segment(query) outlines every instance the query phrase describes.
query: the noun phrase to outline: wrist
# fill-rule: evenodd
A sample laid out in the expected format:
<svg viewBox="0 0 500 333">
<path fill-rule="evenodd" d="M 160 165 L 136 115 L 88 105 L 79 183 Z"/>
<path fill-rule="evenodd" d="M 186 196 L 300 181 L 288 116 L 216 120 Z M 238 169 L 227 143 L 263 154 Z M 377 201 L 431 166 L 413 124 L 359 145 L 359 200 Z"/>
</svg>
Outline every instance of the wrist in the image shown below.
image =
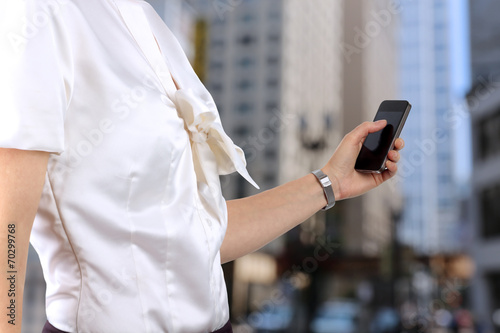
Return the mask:
<svg viewBox="0 0 500 333">
<path fill-rule="evenodd" d="M 338 201 L 343 199 L 341 195 L 341 192 L 339 179 L 335 171 L 326 167 L 324 167 L 320 169 L 322 170 L 321 171 L 328 176 L 332 184 L 332 188 L 335 196 L 335 200 Z"/>
<path fill-rule="evenodd" d="M 332 183 L 329 177 L 320 169 L 312 171 L 312 174 L 316 177 L 322 188 L 324 196 L 326 200 L 326 204 L 327 205 L 323 206 L 322 210 L 325 211 L 331 208 L 335 205 L 335 195 L 333 191 Z"/>
</svg>

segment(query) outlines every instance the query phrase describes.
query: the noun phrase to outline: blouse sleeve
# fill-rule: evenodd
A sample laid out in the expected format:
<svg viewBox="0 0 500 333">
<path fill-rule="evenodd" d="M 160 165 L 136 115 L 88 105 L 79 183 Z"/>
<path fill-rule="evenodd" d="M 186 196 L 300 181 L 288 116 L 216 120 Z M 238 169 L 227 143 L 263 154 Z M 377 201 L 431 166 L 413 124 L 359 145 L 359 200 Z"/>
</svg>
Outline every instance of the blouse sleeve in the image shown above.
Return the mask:
<svg viewBox="0 0 500 333">
<path fill-rule="evenodd" d="M 64 118 L 71 92 L 70 63 L 70 53 L 63 23 L 64 8 L 56 8 L 44 0 L 32 0 L 22 1 L 14 0 L 12 1 L 2 1 L 0 5 L 0 147 L 44 151 L 60 154 L 64 149 Z"/>
</svg>

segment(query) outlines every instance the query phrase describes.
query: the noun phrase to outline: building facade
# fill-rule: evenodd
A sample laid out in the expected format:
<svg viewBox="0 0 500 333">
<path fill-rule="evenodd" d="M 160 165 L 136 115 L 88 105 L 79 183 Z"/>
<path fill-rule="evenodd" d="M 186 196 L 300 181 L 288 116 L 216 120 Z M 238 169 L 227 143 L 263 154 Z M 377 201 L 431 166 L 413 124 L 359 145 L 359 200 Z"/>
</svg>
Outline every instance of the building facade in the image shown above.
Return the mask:
<svg viewBox="0 0 500 333">
<path fill-rule="evenodd" d="M 330 154 L 339 139 L 339 123 L 341 107 L 340 57 L 335 47 L 339 41 L 340 32 L 339 5 L 319 0 L 311 2 L 273 0 L 269 1 L 242 1 L 231 7 L 208 7 L 209 30 L 207 79 L 206 84 L 218 105 L 224 126 L 237 145 L 243 148 L 247 156 L 249 172 L 264 190 L 274 187 L 280 183 L 302 176 L 326 162 L 327 150 Z M 238 176 L 230 176 L 223 183 L 225 193 L 228 198 L 239 197 L 256 193 L 254 189 Z"/>
<path fill-rule="evenodd" d="M 344 3 L 344 38 L 340 47 L 343 53 L 343 66 L 344 70 L 343 83 L 343 99 L 344 103 L 343 114 L 344 133 L 347 133 L 363 121 L 372 121 L 382 100 L 396 99 L 398 92 L 397 61 L 398 63 L 397 33 L 399 26 L 399 12 L 393 1 L 379 0 L 375 1 L 349 0 Z M 397 184 L 388 183 L 360 197 L 351 199 L 344 203 L 342 215 L 342 236 L 346 254 L 357 255 L 372 257 L 379 257 L 391 243 L 391 227 L 394 217 L 401 209 L 400 191 Z"/>
<path fill-rule="evenodd" d="M 405 207 L 399 231 L 402 242 L 411 247 L 420 255 L 432 255 L 438 253 L 454 253 L 463 249 L 459 219 L 459 197 L 454 178 L 454 147 L 452 123 L 447 115 L 453 109 L 451 63 L 451 39 L 450 18 L 450 0 L 401 1 L 400 74 L 400 98 L 409 100 L 413 106 L 402 134 L 406 142 L 406 152 L 401 163 L 399 179 L 403 185 Z"/>
<path fill-rule="evenodd" d="M 474 259 L 476 265 L 476 269 L 470 293 L 475 314 L 479 322 L 486 326 L 486 332 L 500 332 L 500 260 L 498 255 L 500 251 L 500 206 L 497 201 L 500 196 L 500 40 L 500 23 L 494 13 L 500 9 L 500 4 L 494 1 L 472 0 L 468 2 L 470 7 L 472 87 L 468 97 L 472 122 L 473 156 L 472 194 L 470 199 L 471 207 L 471 220 L 474 226 L 473 233 L 473 240 L 470 252 Z"/>
</svg>

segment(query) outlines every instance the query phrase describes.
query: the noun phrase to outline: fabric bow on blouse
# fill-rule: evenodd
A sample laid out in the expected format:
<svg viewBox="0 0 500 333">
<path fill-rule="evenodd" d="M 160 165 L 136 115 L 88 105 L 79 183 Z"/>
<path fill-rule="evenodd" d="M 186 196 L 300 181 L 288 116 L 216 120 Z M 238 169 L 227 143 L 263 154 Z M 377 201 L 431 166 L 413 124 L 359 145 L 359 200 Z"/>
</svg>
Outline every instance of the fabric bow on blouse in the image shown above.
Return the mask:
<svg viewBox="0 0 500 333">
<path fill-rule="evenodd" d="M 206 102 L 200 97 L 195 94 L 192 89 L 179 89 L 175 94 L 175 101 L 179 114 L 183 118 L 189 133 L 192 144 L 193 161 L 198 180 L 206 183 L 210 186 L 213 182 L 218 183 L 213 177 L 213 175 L 226 175 L 237 171 L 250 183 L 257 188 L 259 187 L 249 174 L 246 168 L 246 162 L 243 150 L 234 144 L 233 142 L 225 132 L 217 116 L 217 112 L 215 104 Z"/>
</svg>

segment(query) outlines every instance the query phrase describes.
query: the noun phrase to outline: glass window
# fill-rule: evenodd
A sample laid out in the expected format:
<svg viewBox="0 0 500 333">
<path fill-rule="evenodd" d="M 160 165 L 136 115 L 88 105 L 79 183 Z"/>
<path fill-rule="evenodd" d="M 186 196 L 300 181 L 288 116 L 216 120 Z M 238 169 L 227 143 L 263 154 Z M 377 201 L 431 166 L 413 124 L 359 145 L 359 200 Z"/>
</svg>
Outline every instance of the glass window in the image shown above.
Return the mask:
<svg viewBox="0 0 500 333">
<path fill-rule="evenodd" d="M 209 89 L 211 92 L 216 93 L 220 93 L 223 89 L 223 87 L 221 83 L 212 83 L 211 85 L 210 83 Z"/>
<path fill-rule="evenodd" d="M 500 198 L 500 183 L 493 186 L 483 190 L 480 196 L 480 209 L 481 213 L 482 227 L 483 237 L 486 238 L 500 237 L 500 206 L 498 203 L 498 198 Z"/>
<path fill-rule="evenodd" d="M 275 110 L 278 110 L 279 108 L 279 106 L 277 102 L 271 101 L 266 103 L 266 110 L 267 112 L 271 112 Z"/>
<path fill-rule="evenodd" d="M 274 184 L 276 181 L 276 174 L 273 174 L 269 173 L 265 175 L 264 174 L 264 179 L 263 179 L 265 183 L 267 183 Z"/>
<path fill-rule="evenodd" d="M 241 16 L 240 20 L 243 22 L 250 22 L 255 20 L 257 18 L 254 15 L 250 13 L 246 13 L 245 15 Z"/>
<path fill-rule="evenodd" d="M 255 61 L 252 58 L 246 57 L 238 61 L 238 65 L 244 68 L 253 67 L 251 66 L 255 65 Z"/>
<path fill-rule="evenodd" d="M 277 158 L 277 151 L 274 149 L 266 149 L 264 155 L 265 153 L 265 158 L 269 160 L 273 160 Z"/>
<path fill-rule="evenodd" d="M 253 83 L 251 81 L 244 79 L 237 83 L 237 87 L 241 90 L 248 90 L 253 87 Z"/>
<path fill-rule="evenodd" d="M 223 69 L 224 65 L 225 64 L 221 61 L 214 61 L 210 63 L 210 68 L 213 69 Z"/>
<path fill-rule="evenodd" d="M 251 103 L 246 103 L 244 102 L 239 104 L 236 109 L 241 113 L 248 113 L 252 111 L 253 111 L 253 105 L 249 104 Z"/>
<path fill-rule="evenodd" d="M 487 117 L 480 122 L 479 127 L 480 155 L 482 159 L 486 159 L 492 156 L 500 154 L 500 109 L 495 113 Z"/>
<path fill-rule="evenodd" d="M 244 125 L 243 125 L 236 127 L 234 130 L 234 134 L 239 136 L 242 137 L 248 136 L 250 133 L 250 128 Z"/>
<path fill-rule="evenodd" d="M 240 43 L 245 46 L 249 46 L 254 43 L 256 42 L 256 37 L 255 37 L 251 35 L 247 34 L 247 35 L 242 36 L 239 40 Z"/>
</svg>

